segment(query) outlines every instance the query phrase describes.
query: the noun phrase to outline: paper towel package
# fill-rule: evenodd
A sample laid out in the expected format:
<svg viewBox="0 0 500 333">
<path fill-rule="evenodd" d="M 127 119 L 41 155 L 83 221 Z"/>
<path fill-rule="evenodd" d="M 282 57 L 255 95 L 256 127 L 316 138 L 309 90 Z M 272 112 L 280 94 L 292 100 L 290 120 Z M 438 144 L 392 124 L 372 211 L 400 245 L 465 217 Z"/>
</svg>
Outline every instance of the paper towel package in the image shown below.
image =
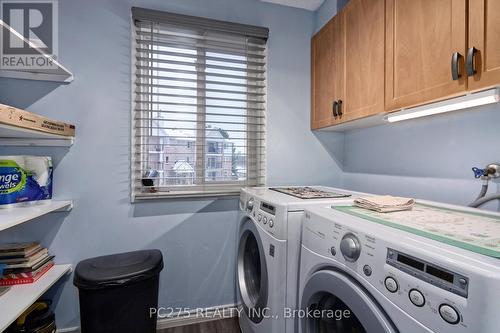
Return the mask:
<svg viewBox="0 0 500 333">
<path fill-rule="evenodd" d="M 4 207 L 19 203 L 33 202 L 43 200 L 47 200 L 52 198 L 52 180 L 53 172 L 52 161 L 50 157 L 38 156 L 0 156 L 0 207 Z"/>
</svg>

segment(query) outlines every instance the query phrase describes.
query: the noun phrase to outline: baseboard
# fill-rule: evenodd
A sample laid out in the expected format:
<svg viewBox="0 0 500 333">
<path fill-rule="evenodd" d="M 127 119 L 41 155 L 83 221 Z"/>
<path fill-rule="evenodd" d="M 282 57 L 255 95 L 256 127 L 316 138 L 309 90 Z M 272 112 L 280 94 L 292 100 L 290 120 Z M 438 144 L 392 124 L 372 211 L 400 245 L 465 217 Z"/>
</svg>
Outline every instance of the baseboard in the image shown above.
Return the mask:
<svg viewBox="0 0 500 333">
<path fill-rule="evenodd" d="M 78 327 L 73 327 L 71 328 L 57 329 L 56 333 L 70 333 L 68 332 L 75 333 L 80 333 L 80 328 Z"/>
<path fill-rule="evenodd" d="M 189 312 L 179 313 L 173 314 L 165 318 L 159 318 L 157 322 L 157 330 L 165 329 L 195 324 L 217 320 L 231 318 L 238 316 L 238 305 L 234 304 L 224 305 L 202 309 L 202 311 L 198 310 L 194 310 Z M 56 333 L 80 333 L 80 327 L 73 327 L 71 328 L 58 329 Z"/>
<path fill-rule="evenodd" d="M 162 318 L 158 319 L 157 326 L 158 330 L 201 323 L 217 320 L 232 318 L 238 316 L 238 306 L 234 304 L 229 305 L 223 305 L 215 307 L 207 308 L 202 309 L 202 311 L 198 310 L 194 310 L 189 312 L 175 314 L 170 316 L 166 318 Z"/>
</svg>

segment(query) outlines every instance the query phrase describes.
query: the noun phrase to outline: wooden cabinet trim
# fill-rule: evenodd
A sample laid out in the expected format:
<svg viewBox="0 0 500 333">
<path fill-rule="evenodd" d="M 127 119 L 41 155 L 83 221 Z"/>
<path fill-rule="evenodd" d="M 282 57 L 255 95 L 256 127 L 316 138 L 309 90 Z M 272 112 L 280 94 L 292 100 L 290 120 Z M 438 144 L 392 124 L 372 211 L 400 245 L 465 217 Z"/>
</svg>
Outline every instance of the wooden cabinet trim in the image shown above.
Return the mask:
<svg viewBox="0 0 500 333">
<path fill-rule="evenodd" d="M 498 86 L 500 83 L 500 2 L 497 0 L 469 0 L 469 29 L 468 48 L 476 47 L 477 51 L 475 58 L 475 66 L 477 70 L 476 74 L 468 78 L 469 88 L 472 91 L 482 90 L 489 87 Z"/>
<path fill-rule="evenodd" d="M 344 92 L 343 97 L 345 112 L 344 122 L 367 117 L 384 112 L 385 70 L 385 0 L 351 0 L 344 8 L 342 13 L 344 20 L 343 36 L 345 44 L 345 54 Z M 360 24 L 360 22 L 370 22 L 370 24 Z"/>
</svg>

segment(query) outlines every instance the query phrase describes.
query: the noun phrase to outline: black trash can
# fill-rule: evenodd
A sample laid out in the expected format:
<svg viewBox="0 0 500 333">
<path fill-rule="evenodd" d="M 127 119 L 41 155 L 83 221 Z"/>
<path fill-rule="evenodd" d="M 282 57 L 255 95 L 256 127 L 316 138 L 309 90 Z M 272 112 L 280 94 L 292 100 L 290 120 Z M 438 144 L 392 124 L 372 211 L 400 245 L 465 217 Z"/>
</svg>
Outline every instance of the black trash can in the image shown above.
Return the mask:
<svg viewBox="0 0 500 333">
<path fill-rule="evenodd" d="M 82 261 L 76 266 L 73 284 L 79 289 L 81 333 L 151 333 L 156 332 L 156 312 L 150 316 L 150 308 L 156 308 L 158 304 L 159 275 L 163 267 L 162 253 L 158 250 L 145 250 L 93 258 Z"/>
</svg>

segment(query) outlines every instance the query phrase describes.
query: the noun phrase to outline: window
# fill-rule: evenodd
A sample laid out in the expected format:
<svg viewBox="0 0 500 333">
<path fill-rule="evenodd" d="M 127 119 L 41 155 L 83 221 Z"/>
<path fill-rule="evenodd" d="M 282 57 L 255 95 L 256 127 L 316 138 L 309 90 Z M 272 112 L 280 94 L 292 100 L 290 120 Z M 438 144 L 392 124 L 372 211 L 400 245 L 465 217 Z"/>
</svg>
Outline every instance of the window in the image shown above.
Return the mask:
<svg viewBox="0 0 500 333">
<path fill-rule="evenodd" d="M 266 86 L 266 58 L 268 29 L 138 8 L 132 8 L 134 26 L 134 96 L 132 124 L 132 199 L 210 195 L 227 195 L 236 194 L 242 186 L 261 186 L 265 184 L 265 136 Z M 159 147 L 160 151 L 152 153 L 150 147 Z"/>
<path fill-rule="evenodd" d="M 208 153 L 219 153 L 219 151 L 218 142 L 208 142 L 207 140 L 208 144 Z"/>
</svg>

